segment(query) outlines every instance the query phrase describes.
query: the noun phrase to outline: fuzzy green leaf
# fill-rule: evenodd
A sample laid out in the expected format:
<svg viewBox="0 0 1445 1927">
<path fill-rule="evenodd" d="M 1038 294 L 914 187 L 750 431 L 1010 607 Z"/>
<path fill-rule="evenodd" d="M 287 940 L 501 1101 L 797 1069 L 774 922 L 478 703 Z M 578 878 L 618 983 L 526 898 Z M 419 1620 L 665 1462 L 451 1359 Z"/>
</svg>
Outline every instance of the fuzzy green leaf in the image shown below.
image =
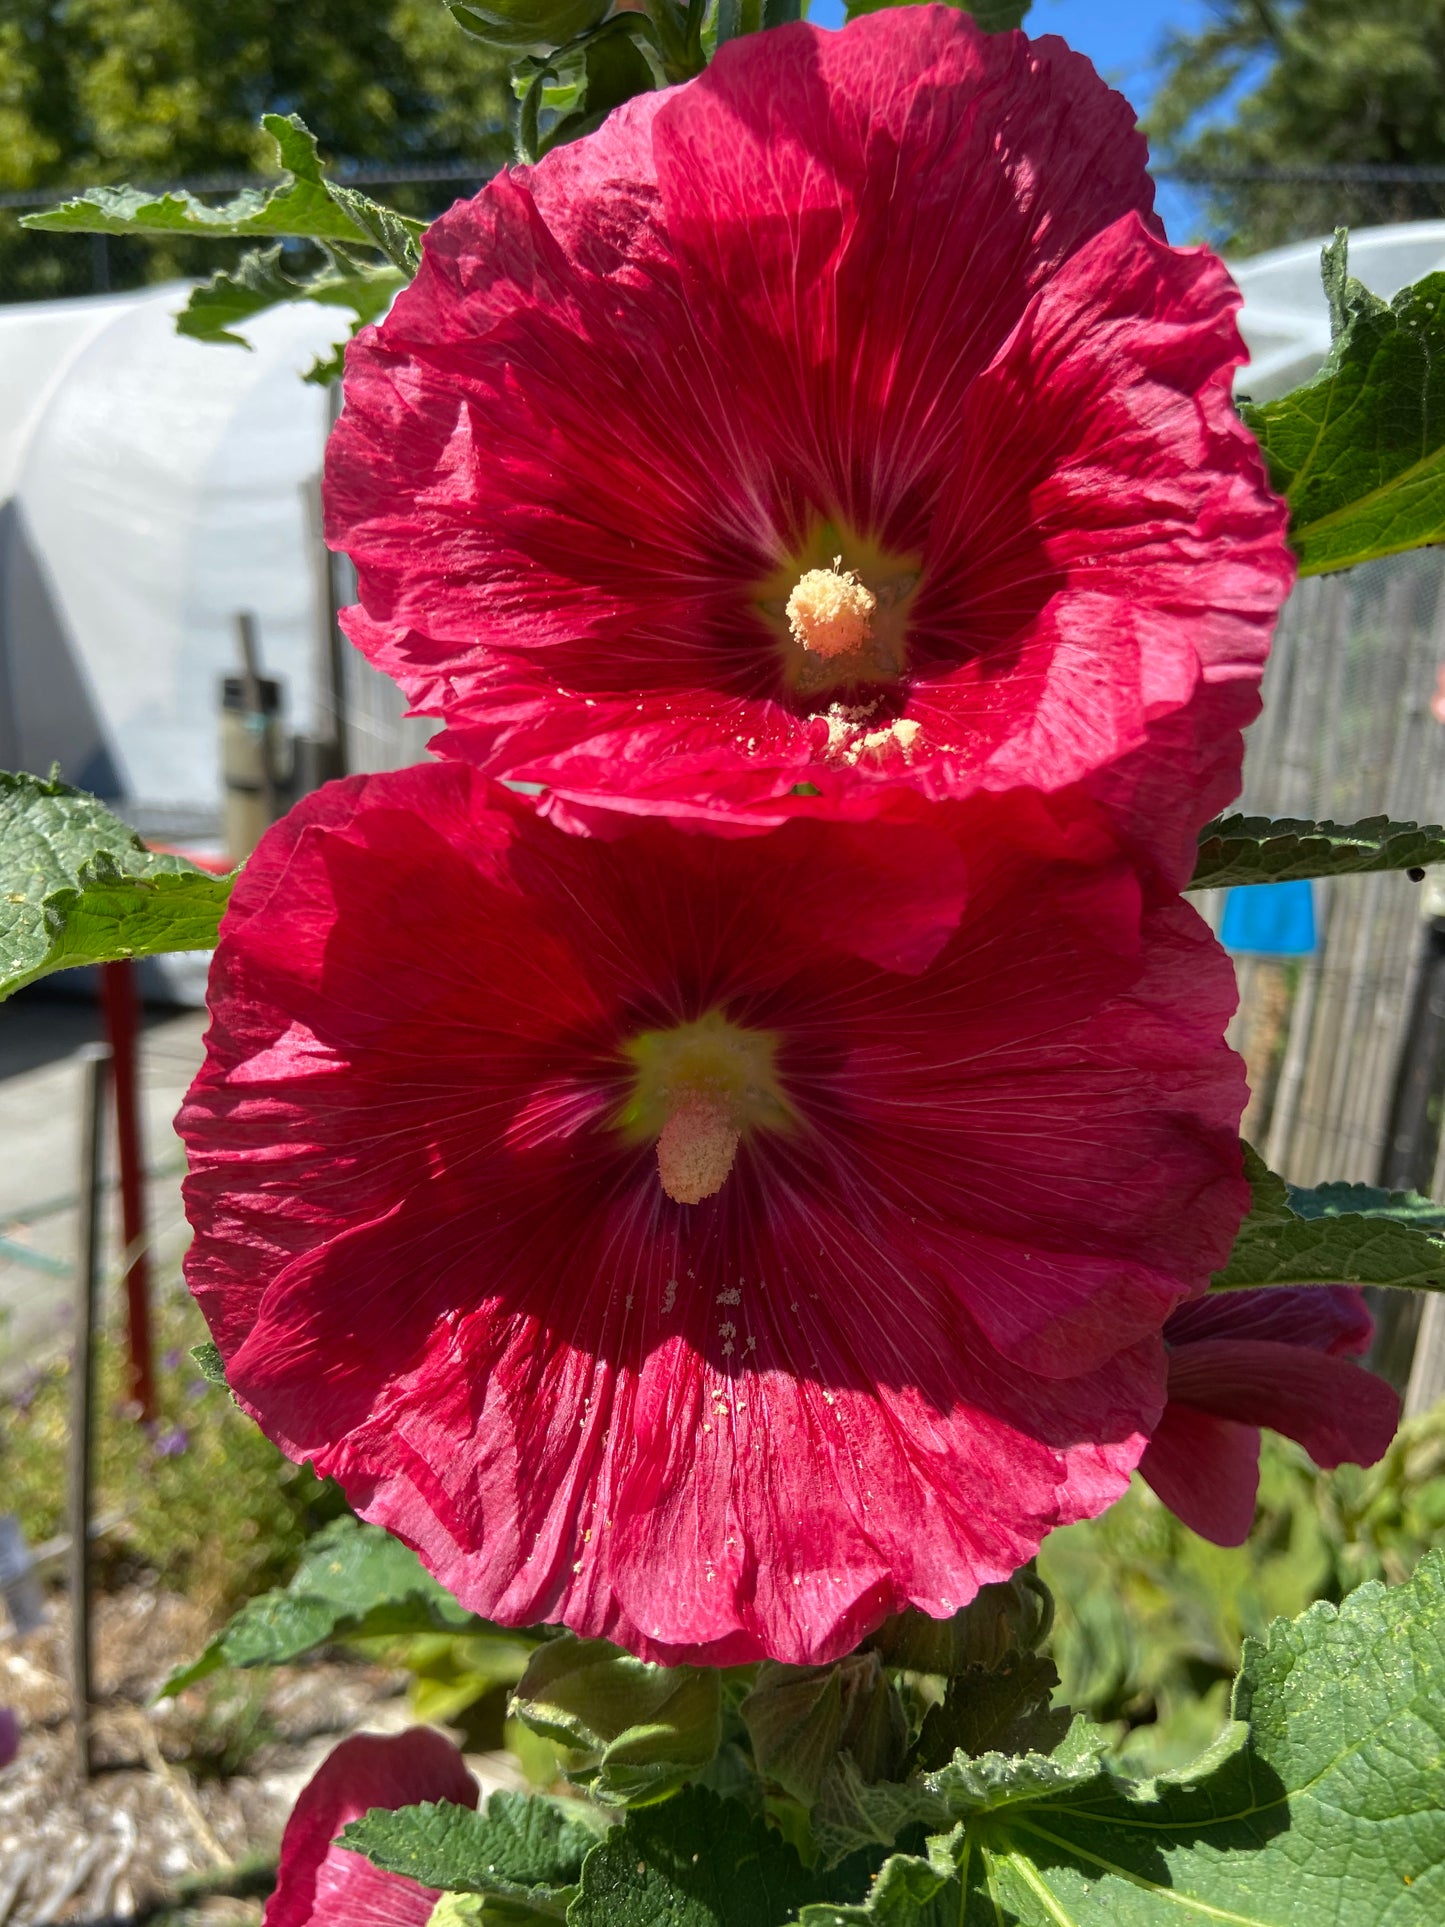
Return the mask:
<svg viewBox="0 0 1445 1927">
<path fill-rule="evenodd" d="M 202 1377 L 210 1384 L 223 1388 L 228 1388 L 222 1356 L 214 1341 L 206 1340 L 190 1349 L 190 1355 Z"/>
<path fill-rule="evenodd" d="M 1064 1737 L 1070 1723 L 1067 1712 L 1052 1708 L 1052 1695 L 1060 1680 L 1053 1662 L 1036 1654 L 1018 1654 L 996 1671 L 974 1666 L 952 1677 L 945 1699 L 930 1709 L 919 1736 L 917 1758 L 924 1769 L 939 1769 L 959 1751 L 968 1754 L 1050 1752 Z"/>
<path fill-rule="evenodd" d="M 1373 817 L 1350 825 L 1294 819 L 1274 819 L 1236 814 L 1215 820 L 1201 833 L 1198 859 L 1190 890 L 1353 874 L 1420 868 L 1445 861 L 1445 827 L 1392 822 L 1388 817 Z"/>
<path fill-rule="evenodd" d="M 1271 403 L 1243 407 L 1244 418 L 1260 441 L 1273 484 L 1290 505 L 1290 538 L 1304 575 L 1333 571 L 1445 540 L 1445 274 L 1432 274 L 1387 302 L 1348 276 L 1346 235 L 1342 229 L 1323 255 L 1335 337 L 1329 356 L 1314 379 Z"/>
<path fill-rule="evenodd" d="M 217 207 L 208 206 L 186 191 L 154 193 L 129 187 L 97 187 L 50 210 L 22 217 L 23 226 L 53 232 L 96 232 L 112 234 L 182 233 L 215 237 L 297 237 L 354 244 L 373 242 L 370 233 L 333 197 L 322 174 L 314 138 L 298 116 L 267 113 L 260 122 L 276 143 L 284 178 L 270 189 L 247 189 Z"/>
<path fill-rule="evenodd" d="M 1445 1916 L 1445 1555 L 1430 1553 L 1409 1585 L 1359 1587 L 1340 1608 L 1321 1603 L 1296 1620 L 1275 1622 L 1262 1642 L 1248 1641 L 1233 1699 L 1234 1726 L 1187 1772 L 1140 1783 L 1124 1781 L 1084 1748 L 1051 1786 L 1037 1759 L 975 1762 L 926 1778 L 956 1823 L 930 1837 L 925 1855 L 896 1855 L 857 1904 L 808 1904 L 795 1916 L 802 1927 L 1111 1927 L 1179 1927 L 1180 1922 L 1225 1923 L 1233 1927 L 1427 1927 Z"/>
<path fill-rule="evenodd" d="M 343 209 L 355 225 L 403 278 L 409 280 L 420 266 L 420 239 L 426 224 L 375 201 L 356 190 L 334 181 L 327 181 L 327 190 L 334 202 Z"/>
<path fill-rule="evenodd" d="M 500 1790 L 478 1811 L 450 1803 L 427 1803 L 395 1810 L 374 1809 L 344 1829 L 340 1841 L 387 1871 L 406 1876 L 434 1889 L 504 1898 L 524 1903 L 537 1918 L 563 1920 L 588 1851 L 598 1842 L 602 1822 L 579 1804 Z"/>
<path fill-rule="evenodd" d="M 0 1000 L 40 977 L 65 968 L 174 951 L 211 949 L 233 880 L 214 877 L 177 856 L 149 851 L 134 832 L 95 798 L 56 779 L 0 772 Z"/>
<path fill-rule="evenodd" d="M 1252 1189 L 1252 1206 L 1225 1267 L 1211 1282 L 1214 1290 L 1335 1283 L 1421 1289 L 1445 1289 L 1445 1210 L 1411 1194 L 1380 1191 L 1372 1187 L 1330 1184 L 1311 1191 L 1288 1187 L 1246 1146 L 1246 1172 Z"/>
<path fill-rule="evenodd" d="M 867 1878 L 852 1866 L 829 1874 L 809 1873 L 792 1846 L 748 1812 L 744 1805 L 693 1786 L 661 1804 L 633 1811 L 592 1852 L 583 1865 L 580 1890 L 567 1915 L 569 1927 L 783 1927 L 807 1900 L 857 1892 Z"/>
<path fill-rule="evenodd" d="M 234 271 L 221 271 L 193 290 L 176 320 L 177 332 L 203 341 L 236 344 L 248 349 L 251 344 L 234 330 L 236 325 L 274 306 L 308 300 L 350 311 L 349 333 L 383 313 L 407 277 L 390 265 L 349 270 L 330 263 L 309 277 L 294 278 L 281 270 L 282 248 L 248 251 Z"/>
<path fill-rule="evenodd" d="M 484 1624 L 464 1609 L 422 1566 L 413 1552 L 385 1531 L 345 1516 L 312 1538 L 300 1565 L 287 1586 L 248 1601 L 194 1662 L 172 1674 L 162 1689 L 162 1697 L 174 1695 L 224 1667 L 244 1668 L 292 1662 L 320 1645 L 341 1640 L 479 1628 Z"/>
</svg>

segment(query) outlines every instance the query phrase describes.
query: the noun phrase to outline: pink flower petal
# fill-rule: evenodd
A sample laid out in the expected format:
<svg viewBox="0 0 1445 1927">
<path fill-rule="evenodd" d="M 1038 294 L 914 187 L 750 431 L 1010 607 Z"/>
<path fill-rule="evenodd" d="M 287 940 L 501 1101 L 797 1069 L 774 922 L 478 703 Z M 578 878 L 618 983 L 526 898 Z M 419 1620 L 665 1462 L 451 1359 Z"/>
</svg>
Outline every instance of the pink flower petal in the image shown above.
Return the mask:
<svg viewBox="0 0 1445 1927">
<path fill-rule="evenodd" d="M 1248 1537 L 1255 1518 L 1260 1437 L 1258 1428 L 1224 1419 L 1182 1403 L 1170 1403 L 1139 1463 L 1139 1470 L 1163 1503 L 1194 1531 L 1214 1543 L 1225 1546 L 1241 1545 Z"/>
<path fill-rule="evenodd" d="M 568 836 L 474 772 L 453 763 L 352 780 L 307 799 L 267 837 L 241 877 L 214 965 L 208 1059 L 183 1109 L 194 1242 L 187 1267 L 240 1399 L 288 1452 L 337 1477 L 361 1511 L 402 1534 L 469 1606 L 510 1624 L 552 1619 L 660 1658 L 831 1658 L 910 1601 L 941 1615 L 1017 1567 L 1053 1525 L 1097 1511 L 1121 1490 L 1163 1403 L 1163 1321 L 1224 1260 L 1247 1201 L 1236 1138 L 1243 1079 L 1221 1036 L 1234 994 L 1228 963 L 1191 910 L 1147 897 L 1083 800 L 1017 796 L 936 810 L 930 825 L 793 823 L 764 838 L 693 837 L 656 823 L 606 842 Z M 792 1123 L 745 1135 L 721 1192 L 699 1205 L 674 1205 L 659 1187 L 655 1147 L 614 1128 L 632 1088 L 628 1040 L 712 1012 L 768 1038 Z"/>
<path fill-rule="evenodd" d="M 394 1736 L 354 1735 L 332 1750 L 300 1795 L 283 1834 L 277 1885 L 265 1909 L 265 1927 L 425 1927 L 439 1895 L 410 1879 L 380 1870 L 362 1855 L 334 1844 L 344 1826 L 373 1808 L 397 1808 L 427 1801 L 444 1801 L 475 1808 L 479 1790 L 456 1748 L 435 1731 L 420 1727 Z"/>
<path fill-rule="evenodd" d="M 1165 1338 L 1178 1349 L 1206 1340 L 1265 1340 L 1333 1355 L 1360 1356 L 1369 1348 L 1375 1325 L 1361 1290 L 1348 1285 L 1268 1288 L 1214 1292 L 1180 1307 L 1171 1317 Z"/>
<path fill-rule="evenodd" d="M 1181 885 L 1200 825 L 1237 789 L 1240 752 L 1275 614 L 1293 576 L 1283 516 L 1228 394 L 1241 355 L 1234 285 L 1212 255 L 1164 246 L 1132 109 L 1058 40 L 983 34 L 957 9 L 911 9 L 865 16 L 837 35 L 797 25 L 731 43 L 697 81 L 626 105 L 590 137 L 504 175 L 430 228 L 418 278 L 348 352 L 345 412 L 327 452 L 329 538 L 358 562 L 360 603 L 346 618 L 356 644 L 447 728 L 441 747 L 498 775 L 546 785 L 559 821 L 590 827 L 599 808 L 755 831 L 794 815 L 865 817 L 986 790 L 1090 784 L 1139 855 Z M 916 585 L 900 680 L 835 701 L 789 694 L 764 604 L 825 521 L 849 544 L 875 542 Z"/>
<path fill-rule="evenodd" d="M 1254 1426 L 1265 1425 L 1301 1443 L 1319 1465 L 1327 1469 L 1343 1463 L 1374 1464 L 1388 1448 L 1399 1422 L 1399 1399 L 1392 1386 L 1349 1360 L 1297 1345 L 1266 1340 L 1205 1339 L 1170 1351 L 1169 1401 Z"/>
</svg>

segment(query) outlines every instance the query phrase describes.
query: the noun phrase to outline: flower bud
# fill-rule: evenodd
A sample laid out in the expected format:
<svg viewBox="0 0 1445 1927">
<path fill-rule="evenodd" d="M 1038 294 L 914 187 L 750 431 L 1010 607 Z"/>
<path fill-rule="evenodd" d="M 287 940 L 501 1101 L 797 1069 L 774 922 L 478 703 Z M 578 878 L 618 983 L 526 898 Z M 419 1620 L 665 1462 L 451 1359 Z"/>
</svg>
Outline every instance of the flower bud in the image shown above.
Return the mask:
<svg viewBox="0 0 1445 1927">
<path fill-rule="evenodd" d="M 767 1662 L 760 1667 L 753 1688 L 739 1708 L 760 1773 L 809 1808 L 815 1803 L 837 1755 L 844 1750 L 852 1753 L 865 1780 L 884 1780 L 900 1773 L 908 1735 L 902 1707 L 874 1652 L 860 1652 L 831 1666 L 802 1668 Z"/>
<path fill-rule="evenodd" d="M 626 1804 L 645 1798 L 659 1798 L 698 1775 L 715 1755 L 721 1739 L 721 1675 L 717 1669 L 686 1666 L 669 1668 L 638 1661 L 602 1640 L 582 1640 L 566 1633 L 537 1649 L 514 1693 L 512 1711 L 527 1727 L 577 1754 L 567 1771 L 603 1805 Z"/>
<path fill-rule="evenodd" d="M 983 1585 L 971 1603 L 948 1620 L 935 1620 L 913 1609 L 887 1620 L 869 1643 L 887 1665 L 952 1677 L 969 1667 L 1000 1668 L 1014 1654 L 1034 1652 L 1046 1637 L 1053 1621 L 1053 1598 L 1032 1566 L 1025 1566 L 1005 1582 Z"/>
<path fill-rule="evenodd" d="M 610 0 L 481 0 L 481 4 L 464 3 L 460 0 L 449 0 L 450 10 L 460 26 L 477 37 L 513 51 L 546 50 L 569 42 L 590 28 L 600 24 L 609 11 Z"/>
</svg>

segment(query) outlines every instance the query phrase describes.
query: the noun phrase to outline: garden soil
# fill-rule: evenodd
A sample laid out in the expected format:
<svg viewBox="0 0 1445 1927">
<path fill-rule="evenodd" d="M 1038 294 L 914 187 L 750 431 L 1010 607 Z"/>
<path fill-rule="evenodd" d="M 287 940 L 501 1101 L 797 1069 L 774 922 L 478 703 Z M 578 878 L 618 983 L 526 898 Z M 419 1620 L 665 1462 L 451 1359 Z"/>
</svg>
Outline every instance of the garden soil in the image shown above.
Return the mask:
<svg viewBox="0 0 1445 1927">
<path fill-rule="evenodd" d="M 45 1927 L 52 1922 L 117 1927 L 122 1922 L 258 1922 L 284 1820 L 301 1787 L 338 1740 L 357 1730 L 388 1732 L 412 1724 L 403 1691 L 406 1675 L 339 1655 L 293 1668 L 217 1675 L 173 1701 L 154 1702 L 165 1677 L 203 1648 L 209 1628 L 193 1602 L 153 1585 L 133 1584 L 97 1600 L 94 1773 L 87 1783 L 78 1772 L 67 1668 L 64 1595 L 52 1593 L 47 1623 L 26 1638 L 0 1635 L 0 1702 L 18 1713 L 22 1734 L 17 1760 L 0 1774 L 0 1922 L 5 1927 Z M 519 1783 L 506 1756 L 468 1757 L 484 1791 Z"/>
</svg>

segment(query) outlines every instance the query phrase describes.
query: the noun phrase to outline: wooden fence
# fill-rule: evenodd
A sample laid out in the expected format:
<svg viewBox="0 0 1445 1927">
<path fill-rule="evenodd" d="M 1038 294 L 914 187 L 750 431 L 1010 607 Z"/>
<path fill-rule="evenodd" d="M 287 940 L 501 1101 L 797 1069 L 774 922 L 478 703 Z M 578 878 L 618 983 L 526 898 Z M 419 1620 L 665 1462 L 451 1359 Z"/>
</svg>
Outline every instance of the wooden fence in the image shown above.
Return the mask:
<svg viewBox="0 0 1445 1927">
<path fill-rule="evenodd" d="M 1258 814 L 1351 820 L 1378 814 L 1422 821 L 1445 821 L 1445 727 L 1430 709 L 1445 658 L 1445 555 L 1426 551 L 1299 584 L 1284 613 L 1265 676 L 1265 711 L 1249 732 L 1241 808 Z M 1273 1167 L 1300 1185 L 1340 1178 L 1376 1183 L 1383 1175 L 1390 1118 L 1426 936 L 1422 887 L 1399 872 L 1314 885 L 1319 947 L 1304 960 L 1238 957 L 1241 1005 L 1230 1035 L 1250 1066 L 1252 1096 L 1245 1127 Z M 1223 905 L 1216 899 L 1205 910 L 1217 925 Z"/>
<path fill-rule="evenodd" d="M 1251 1097 L 1243 1128 L 1274 1169 L 1304 1186 L 1335 1179 L 1412 1184 L 1445 1198 L 1445 1140 L 1440 1131 L 1443 1065 L 1415 1063 L 1431 1080 L 1408 1143 L 1398 1140 L 1400 1080 L 1420 1047 L 1416 1017 L 1422 972 L 1445 900 L 1434 875 L 1423 885 L 1394 872 L 1314 885 L 1318 944 L 1313 956 L 1293 960 L 1237 956 L 1241 1002 L 1230 1036 L 1249 1066 Z M 1253 813 L 1350 821 L 1376 814 L 1417 821 L 1445 821 L 1445 724 L 1432 712 L 1445 662 L 1445 554 L 1425 551 L 1299 584 L 1284 613 L 1266 674 L 1264 713 L 1249 732 L 1241 808 Z M 1409 1373 L 1419 1306 L 1405 1293 L 1381 1307 L 1382 1365 L 1403 1384 Z M 1445 1319 L 1441 1323 L 1438 1364 L 1417 1372 L 1411 1403 L 1418 1406 L 1445 1391 Z M 1203 906 L 1217 927 L 1223 910 L 1220 893 Z"/>
</svg>

